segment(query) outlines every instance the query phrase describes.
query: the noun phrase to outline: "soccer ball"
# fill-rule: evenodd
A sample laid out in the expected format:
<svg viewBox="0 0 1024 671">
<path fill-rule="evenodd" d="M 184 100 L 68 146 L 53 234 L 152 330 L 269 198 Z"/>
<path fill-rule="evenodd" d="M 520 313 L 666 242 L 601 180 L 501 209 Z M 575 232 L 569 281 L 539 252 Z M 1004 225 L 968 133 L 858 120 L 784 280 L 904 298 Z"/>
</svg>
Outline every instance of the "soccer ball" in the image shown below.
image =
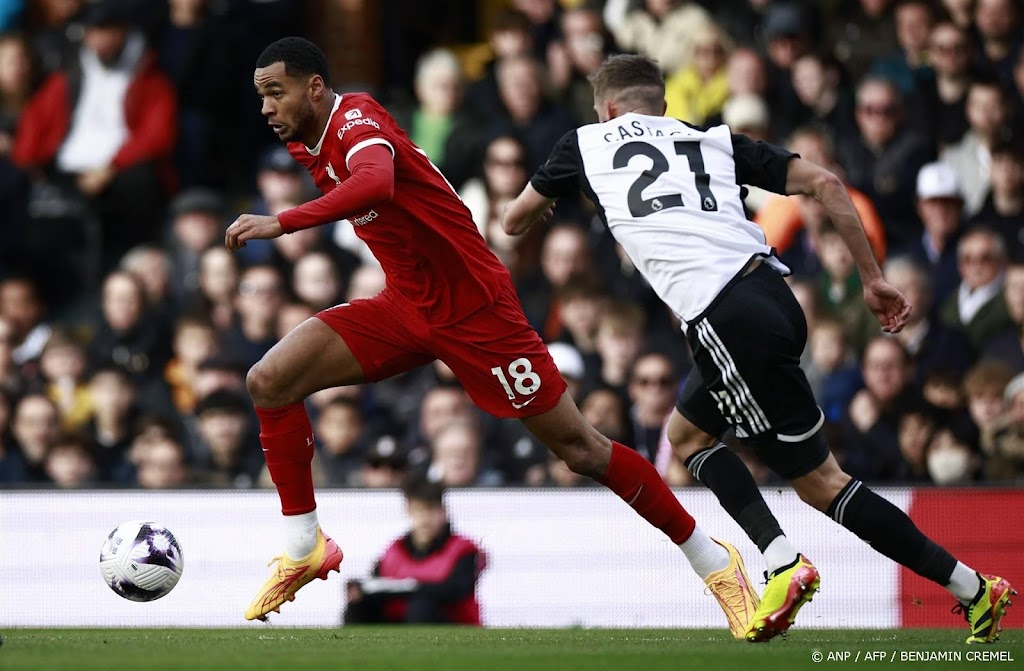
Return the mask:
<svg viewBox="0 0 1024 671">
<path fill-rule="evenodd" d="M 120 596 L 133 601 L 146 602 L 158 599 L 169 593 L 180 579 L 184 564 L 180 545 L 170 530 L 156 523 L 139 521 L 129 521 L 120 525 L 111 532 L 101 548 L 100 559 L 100 569 L 104 580 L 111 589 Z"/>
</svg>

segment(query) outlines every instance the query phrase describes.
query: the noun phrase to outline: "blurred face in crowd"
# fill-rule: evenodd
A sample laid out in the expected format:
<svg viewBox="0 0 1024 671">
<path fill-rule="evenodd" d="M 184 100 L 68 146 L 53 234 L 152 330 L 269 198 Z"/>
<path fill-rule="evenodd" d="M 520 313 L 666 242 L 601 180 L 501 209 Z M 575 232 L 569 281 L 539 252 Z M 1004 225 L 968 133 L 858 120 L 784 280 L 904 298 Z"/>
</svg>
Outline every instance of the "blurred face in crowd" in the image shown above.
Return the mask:
<svg viewBox="0 0 1024 671">
<path fill-rule="evenodd" d="M 217 349 L 217 337 L 213 328 L 209 324 L 189 323 L 178 328 L 173 341 L 173 350 L 176 358 L 190 368 L 196 367 L 199 363 L 213 355 Z"/>
<path fill-rule="evenodd" d="M 918 469 L 924 466 L 926 450 L 934 432 L 934 422 L 921 412 L 913 412 L 905 415 L 901 418 L 899 428 L 899 442 L 901 454 L 907 462 Z"/>
<path fill-rule="evenodd" d="M 858 89 L 855 115 L 857 124 L 865 140 L 870 146 L 881 147 L 887 144 L 896 134 L 902 118 L 902 113 L 895 89 L 889 84 L 878 81 L 868 81 Z"/>
<path fill-rule="evenodd" d="M 16 336 L 14 329 L 9 321 L 0 315 L 0 373 L 8 371 L 13 365 L 12 357 L 15 344 Z M 0 428 L 4 425 L 0 423 Z"/>
<path fill-rule="evenodd" d="M 272 241 L 275 248 L 285 260 L 292 264 L 296 263 L 301 258 L 312 251 L 322 242 L 322 231 L 315 227 L 296 231 L 287 235 L 279 236 Z M 301 201 L 292 203 L 281 203 L 282 208 L 274 214 L 301 205 Z"/>
<path fill-rule="evenodd" d="M 706 80 L 711 78 L 725 66 L 727 54 L 720 35 L 716 31 L 698 36 L 694 46 L 693 60 L 695 68 L 702 79 Z"/>
<path fill-rule="evenodd" d="M 105 417 L 121 418 L 126 416 L 134 403 L 135 397 L 133 384 L 124 375 L 109 371 L 102 371 L 94 374 L 89 383 L 89 391 L 92 398 L 96 413 Z"/>
<path fill-rule="evenodd" d="M 51 401 L 41 394 L 32 394 L 22 398 L 15 408 L 11 427 L 14 438 L 20 446 L 26 460 L 33 465 L 42 463 L 49 448 L 57 438 L 59 431 L 59 417 L 57 409 Z"/>
<path fill-rule="evenodd" d="M 299 302 L 292 302 L 284 305 L 279 309 L 278 313 L 276 330 L 278 339 L 281 339 L 295 328 L 308 319 L 314 316 L 316 311 L 305 303 Z"/>
<path fill-rule="evenodd" d="M 676 396 L 677 384 L 671 360 L 663 354 L 648 354 L 638 358 L 634 365 L 628 388 L 629 395 L 639 409 L 666 416 L 673 406 Z"/>
<path fill-rule="evenodd" d="M 822 266 L 826 271 L 830 279 L 834 282 L 843 282 L 855 271 L 855 265 L 853 256 L 839 234 L 833 231 L 819 235 L 817 239 L 817 248 Z"/>
<path fill-rule="evenodd" d="M 202 295 L 214 303 L 229 303 L 233 300 L 239 281 L 239 275 L 236 257 L 223 246 L 209 247 L 200 257 L 199 274 L 199 287 Z"/>
<path fill-rule="evenodd" d="M 467 419 L 472 416 L 467 397 L 464 391 L 460 389 L 447 387 L 438 387 L 432 389 L 423 397 L 420 412 L 420 429 L 422 434 L 427 440 L 431 440 L 447 425 L 459 419 Z"/>
<path fill-rule="evenodd" d="M 128 31 L 125 26 L 113 25 L 109 26 L 90 26 L 85 29 L 83 44 L 94 53 L 103 65 L 109 68 L 115 66 L 123 51 L 127 39 Z"/>
<path fill-rule="evenodd" d="M 917 210 L 926 231 L 932 239 L 943 240 L 949 239 L 957 230 L 960 226 L 963 207 L 963 201 L 958 198 L 941 197 L 939 198 L 918 198 L 917 203 Z"/>
<path fill-rule="evenodd" d="M 453 56 L 449 59 L 434 59 L 426 63 L 417 74 L 415 82 L 415 92 L 424 112 L 431 115 L 440 116 L 446 116 L 455 113 L 461 99 L 462 91 L 462 78 L 457 59 Z"/>
<path fill-rule="evenodd" d="M 958 249 L 958 268 L 964 284 L 972 290 L 978 289 L 994 282 L 1003 271 L 1006 263 L 1005 254 L 994 235 L 983 231 L 978 231 L 967 235 L 961 239 Z"/>
<path fill-rule="evenodd" d="M 600 324 L 596 336 L 596 348 L 601 357 L 602 362 L 618 368 L 628 367 L 635 359 L 641 350 L 643 343 L 643 330 L 639 324 L 626 324 L 613 320 L 604 319 Z"/>
<path fill-rule="evenodd" d="M 374 264 L 363 264 L 354 271 L 350 279 L 346 300 L 350 301 L 362 298 L 370 298 L 377 295 L 385 288 L 385 276 L 381 268 Z"/>
<path fill-rule="evenodd" d="M 163 300 L 166 296 L 170 278 L 171 264 L 166 252 L 156 248 L 137 249 L 126 256 L 122 263 L 122 269 L 134 275 L 144 288 L 149 303 L 155 304 Z"/>
<path fill-rule="evenodd" d="M 1010 39 L 1019 28 L 1019 19 L 1016 0 L 978 0 L 975 9 L 975 24 L 983 39 L 999 41 Z"/>
<path fill-rule="evenodd" d="M 15 345 L 20 344 L 24 338 L 33 328 L 39 324 L 43 314 L 43 307 L 39 299 L 34 286 L 28 279 L 11 279 L 0 283 L 0 315 L 8 321 L 15 333 Z"/>
<path fill-rule="evenodd" d="M 836 167 L 831 147 L 826 138 L 815 132 L 801 132 L 794 134 L 788 146 L 792 152 L 800 154 L 802 158 L 830 170 Z M 801 59 L 802 64 L 805 59 Z"/>
<path fill-rule="evenodd" d="M 812 55 L 806 55 L 796 60 L 792 69 L 792 84 L 797 95 L 804 104 L 811 107 L 815 106 L 825 92 L 833 84 L 829 80 L 829 74 L 818 56 Z"/>
<path fill-rule="evenodd" d="M 490 38 L 491 47 L 496 59 L 525 55 L 529 53 L 532 48 L 532 40 L 528 32 L 510 29 L 495 30 Z"/>
<path fill-rule="evenodd" d="M 498 198 L 517 195 L 525 185 L 529 176 L 526 170 L 526 156 L 524 147 L 514 138 L 504 136 L 494 139 L 487 147 L 484 162 L 484 174 L 489 192 L 493 198 Z"/>
<path fill-rule="evenodd" d="M 274 318 L 277 310 L 284 301 L 283 290 L 283 284 L 280 276 L 274 268 L 267 266 L 255 266 L 248 269 L 243 273 L 240 283 L 236 305 L 239 312 L 244 318 L 265 319 L 269 320 Z"/>
<path fill-rule="evenodd" d="M 995 85 L 976 83 L 969 88 L 966 106 L 966 117 L 971 128 L 984 139 L 990 139 L 996 137 L 1002 127 L 1008 121 L 1008 111 L 999 88 Z"/>
<path fill-rule="evenodd" d="M 12 36 L 0 37 L 0 100 L 8 96 L 17 97 L 26 95 L 29 91 L 31 84 L 31 62 L 27 45 L 22 39 Z"/>
<path fill-rule="evenodd" d="M 87 363 L 86 353 L 82 347 L 76 343 L 61 343 L 55 344 L 51 342 L 44 348 L 40 362 L 40 366 L 46 379 L 51 381 L 64 380 L 78 380 L 85 370 Z"/>
<path fill-rule="evenodd" d="M 479 432 L 472 426 L 461 422 L 457 422 L 444 427 L 434 438 L 432 448 L 433 455 L 431 468 L 437 470 L 441 481 L 447 488 L 472 485 L 478 475 L 481 446 Z"/>
<path fill-rule="evenodd" d="M 907 377 L 906 356 L 897 342 L 884 338 L 877 338 L 870 341 L 865 351 L 862 364 L 862 372 L 866 388 L 879 403 L 886 404 L 894 400 L 904 389 Z"/>
<path fill-rule="evenodd" d="M 729 85 L 729 89 L 732 95 L 753 94 L 761 96 L 766 92 L 767 80 L 764 63 L 756 51 L 746 48 L 734 50 L 728 61 L 727 74 Z"/>
<path fill-rule="evenodd" d="M 187 479 L 187 469 L 181 447 L 171 439 L 157 439 L 142 450 L 137 467 L 137 482 L 140 487 L 146 489 L 165 489 L 183 486 Z"/>
<path fill-rule="evenodd" d="M 411 535 L 413 543 L 419 547 L 427 547 L 438 538 L 448 523 L 446 511 L 443 506 L 431 501 L 412 499 L 407 501 L 407 511 L 411 524 Z"/>
<path fill-rule="evenodd" d="M 197 211 L 182 214 L 176 217 L 173 225 L 175 238 L 189 251 L 199 254 L 214 244 L 220 237 L 221 224 L 218 215 L 213 213 Z"/>
<path fill-rule="evenodd" d="M 895 17 L 897 38 L 900 45 L 907 53 L 919 54 L 927 49 L 931 24 L 931 14 L 927 5 L 923 2 L 901 4 L 896 10 Z"/>
<path fill-rule="evenodd" d="M 325 253 L 314 252 L 303 257 L 295 264 L 293 272 L 293 288 L 297 297 L 317 310 L 321 310 L 337 304 L 341 301 L 342 290 L 339 270 L 330 256 Z"/>
<path fill-rule="evenodd" d="M 970 61 L 969 56 L 969 44 L 967 38 L 961 30 L 952 23 L 944 22 L 935 25 L 931 32 L 929 40 L 929 53 L 932 66 L 940 76 L 954 78 L 963 77 L 967 72 Z"/>
<path fill-rule="evenodd" d="M 541 255 L 541 268 L 544 275 L 554 288 L 561 287 L 573 274 L 585 272 L 589 266 L 589 253 L 585 232 L 581 229 L 571 226 L 557 226 L 550 230 L 544 242 Z"/>
<path fill-rule="evenodd" d="M 878 17 L 882 15 L 890 5 L 892 0 L 860 0 L 860 4 L 864 13 L 869 17 Z"/>
<path fill-rule="evenodd" d="M 621 397 L 616 393 L 608 389 L 597 389 L 587 394 L 580 406 L 581 413 L 588 422 L 604 435 L 613 438 L 624 438 L 626 431 L 625 414 Z"/>
<path fill-rule="evenodd" d="M 837 370 L 843 363 L 847 354 L 845 337 L 841 324 L 834 322 L 823 322 L 818 323 L 810 333 L 809 343 L 812 359 L 817 367 L 822 371 L 829 372 Z"/>
<path fill-rule="evenodd" d="M 304 188 L 304 182 L 301 173 L 294 171 L 264 169 L 257 174 L 257 186 L 261 196 L 267 203 L 270 208 L 281 202 L 288 202 L 301 201 Z"/>
<path fill-rule="evenodd" d="M 198 425 L 199 433 L 210 449 L 211 455 L 216 463 L 222 465 L 229 465 L 236 459 L 242 448 L 246 435 L 246 427 L 247 419 L 246 415 L 233 409 L 221 408 L 207 410 L 200 415 Z"/>
<path fill-rule="evenodd" d="M 327 404 L 321 412 L 317 421 L 317 438 L 323 450 L 327 453 L 333 455 L 347 454 L 358 442 L 363 430 L 363 421 L 362 416 L 357 407 L 343 403 Z"/>
<path fill-rule="evenodd" d="M 95 465 L 87 449 L 79 443 L 73 441 L 64 443 L 58 442 L 50 450 L 46 460 L 45 469 L 48 477 L 59 487 L 67 488 L 80 486 L 89 482 L 95 475 Z"/>
<path fill-rule="evenodd" d="M 125 272 L 115 272 L 108 276 L 104 284 L 102 294 L 102 309 L 104 317 L 110 327 L 115 331 L 126 331 L 137 324 L 143 312 L 145 303 L 144 293 L 140 284 L 133 276 Z"/>
<path fill-rule="evenodd" d="M 1017 197 L 1024 196 L 1024 157 L 1009 153 L 1002 152 L 993 155 L 990 173 L 993 193 L 1003 195 L 1007 197 Z"/>
<path fill-rule="evenodd" d="M 591 9 L 577 8 L 564 13 L 561 21 L 563 37 L 570 61 L 579 71 L 588 74 L 596 70 L 600 65 L 604 57 L 605 43 L 602 18 L 599 13 Z"/>
<path fill-rule="evenodd" d="M 1024 324 L 1024 264 L 1016 263 L 1006 268 L 1004 282 L 1004 295 L 1010 316 L 1016 324 Z"/>
<path fill-rule="evenodd" d="M 497 82 L 502 102 L 515 122 L 525 123 L 532 119 L 539 109 L 542 101 L 541 72 L 535 61 L 528 57 L 513 57 L 499 62 L 497 69 Z"/>
<path fill-rule="evenodd" d="M 912 309 L 908 324 L 912 325 L 919 323 L 927 317 L 932 305 L 932 297 L 926 286 L 926 280 L 921 271 L 907 264 L 893 264 L 886 267 L 885 272 L 885 277 L 887 281 L 904 295 L 910 304 Z"/>
</svg>

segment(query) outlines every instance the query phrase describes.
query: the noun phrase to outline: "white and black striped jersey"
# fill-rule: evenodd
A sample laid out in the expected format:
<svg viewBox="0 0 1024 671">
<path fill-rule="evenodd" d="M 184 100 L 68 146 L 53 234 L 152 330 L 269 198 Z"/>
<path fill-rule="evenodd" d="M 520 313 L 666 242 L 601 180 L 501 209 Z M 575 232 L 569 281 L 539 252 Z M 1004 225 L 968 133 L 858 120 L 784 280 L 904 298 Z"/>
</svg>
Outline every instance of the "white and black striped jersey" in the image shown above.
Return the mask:
<svg viewBox="0 0 1024 671">
<path fill-rule="evenodd" d="M 610 232 L 658 295 L 686 325 L 701 316 L 726 286 L 756 258 L 763 258 L 778 271 L 786 275 L 790 271 L 774 254 L 759 226 L 747 219 L 743 208 L 741 183 L 753 185 L 784 194 L 788 161 L 796 155 L 775 146 L 733 134 L 725 124 L 701 130 L 672 118 L 629 113 L 605 122 L 586 125 L 564 135 L 530 183 L 544 197 L 559 198 L 583 191 L 596 205 Z"/>
</svg>

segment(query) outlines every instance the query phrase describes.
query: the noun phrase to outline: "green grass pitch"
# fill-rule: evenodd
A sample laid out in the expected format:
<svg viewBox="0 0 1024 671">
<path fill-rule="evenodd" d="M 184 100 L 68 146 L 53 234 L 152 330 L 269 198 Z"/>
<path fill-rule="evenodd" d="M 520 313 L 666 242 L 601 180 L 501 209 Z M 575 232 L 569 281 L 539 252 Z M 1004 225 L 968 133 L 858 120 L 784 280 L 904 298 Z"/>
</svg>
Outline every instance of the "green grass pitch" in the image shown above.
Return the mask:
<svg viewBox="0 0 1024 671">
<path fill-rule="evenodd" d="M 763 646 L 732 640 L 724 630 L 531 629 L 401 628 L 355 627 L 336 629 L 290 629 L 267 626 L 242 629 L 9 629 L 2 632 L 5 641 L 0 649 L 0 669 L 21 671 L 141 669 L 159 671 L 241 670 L 312 671 L 320 669 L 458 671 L 550 670 L 555 671 L 649 671 L 693 669 L 703 671 L 763 671 L 801 669 L 1006 669 L 1024 668 L 1024 630 L 1005 631 L 1001 642 L 991 646 L 968 646 L 963 643 L 967 630 L 793 630 L 787 639 L 777 639 Z M 903 653 L 945 655 L 948 661 L 905 658 Z M 1002 655 L 1002 659 L 970 657 L 981 653 Z"/>
</svg>

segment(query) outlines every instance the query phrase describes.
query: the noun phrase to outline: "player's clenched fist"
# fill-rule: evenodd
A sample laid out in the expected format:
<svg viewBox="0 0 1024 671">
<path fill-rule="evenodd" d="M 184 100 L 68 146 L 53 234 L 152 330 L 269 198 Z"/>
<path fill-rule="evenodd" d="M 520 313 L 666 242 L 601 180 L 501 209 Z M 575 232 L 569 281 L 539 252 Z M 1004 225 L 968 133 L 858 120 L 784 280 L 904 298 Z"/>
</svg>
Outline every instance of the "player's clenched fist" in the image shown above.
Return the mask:
<svg viewBox="0 0 1024 671">
<path fill-rule="evenodd" d="M 249 239 L 270 239 L 278 237 L 283 234 L 283 230 L 276 216 L 242 214 L 226 229 L 225 244 L 228 249 L 233 251 L 244 247 Z"/>
</svg>

